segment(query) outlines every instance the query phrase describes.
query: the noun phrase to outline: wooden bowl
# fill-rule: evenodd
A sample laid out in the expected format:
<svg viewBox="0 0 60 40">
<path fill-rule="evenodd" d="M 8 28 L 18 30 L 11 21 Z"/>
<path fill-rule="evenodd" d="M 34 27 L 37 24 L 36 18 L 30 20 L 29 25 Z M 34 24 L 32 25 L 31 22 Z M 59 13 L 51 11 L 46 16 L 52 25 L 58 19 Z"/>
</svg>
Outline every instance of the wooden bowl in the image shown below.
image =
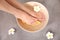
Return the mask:
<svg viewBox="0 0 60 40">
<path fill-rule="evenodd" d="M 43 13 L 45 18 L 44 21 L 41 22 L 41 23 L 37 21 L 35 23 L 32 27 L 32 25 L 29 25 L 23 22 L 21 19 L 17 18 L 17 20 L 19 27 L 25 31 L 30 32 L 32 33 L 37 32 L 45 28 L 48 22 L 49 18 L 49 16 L 48 11 L 46 7 L 40 3 L 31 1 L 32 2 L 26 2 L 24 5 L 29 9 L 33 11 L 33 9 L 34 5 L 38 5 L 42 8 L 40 8 Z M 37 14 L 38 14 L 38 13 L 37 12 Z"/>
</svg>

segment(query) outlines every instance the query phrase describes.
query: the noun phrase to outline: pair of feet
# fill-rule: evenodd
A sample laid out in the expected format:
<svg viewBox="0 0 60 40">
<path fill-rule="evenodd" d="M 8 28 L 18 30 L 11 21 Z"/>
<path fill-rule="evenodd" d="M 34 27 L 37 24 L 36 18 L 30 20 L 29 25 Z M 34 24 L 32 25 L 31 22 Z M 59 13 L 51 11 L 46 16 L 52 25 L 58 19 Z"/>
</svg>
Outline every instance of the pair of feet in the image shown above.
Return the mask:
<svg viewBox="0 0 60 40">
<path fill-rule="evenodd" d="M 43 12 L 40 10 L 39 12 L 35 12 L 34 10 L 31 10 L 22 4 L 17 2 L 15 1 L 17 0 L 4 0 L 2 1 L 0 0 L 0 10 L 6 11 L 14 15 L 18 18 L 25 22 L 25 23 L 30 24 L 30 25 L 36 21 L 41 21 L 39 22 L 44 21 L 45 17 L 44 12 Z M 31 4 L 31 8 L 33 9 L 33 8 L 36 4 L 37 3 L 33 3 L 32 2 L 33 6 Z M 30 6 L 30 3 L 26 3 L 29 4 Z"/>
</svg>

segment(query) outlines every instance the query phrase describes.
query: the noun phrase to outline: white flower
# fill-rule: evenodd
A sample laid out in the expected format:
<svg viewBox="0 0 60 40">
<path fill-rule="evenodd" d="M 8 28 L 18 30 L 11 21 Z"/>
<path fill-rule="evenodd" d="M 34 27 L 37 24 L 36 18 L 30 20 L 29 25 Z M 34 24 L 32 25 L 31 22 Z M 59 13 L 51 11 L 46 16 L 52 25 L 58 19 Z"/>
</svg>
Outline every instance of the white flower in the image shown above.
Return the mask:
<svg viewBox="0 0 60 40">
<path fill-rule="evenodd" d="M 12 28 L 11 29 L 10 28 L 8 32 L 9 36 L 11 33 L 13 35 L 15 32 L 15 30 L 16 29 Z"/>
<path fill-rule="evenodd" d="M 35 12 L 39 12 L 40 10 L 40 6 L 36 5 L 35 7 L 34 5 L 34 10 Z"/>
<path fill-rule="evenodd" d="M 53 37 L 53 33 L 49 32 L 46 34 L 47 39 L 52 39 Z"/>
</svg>

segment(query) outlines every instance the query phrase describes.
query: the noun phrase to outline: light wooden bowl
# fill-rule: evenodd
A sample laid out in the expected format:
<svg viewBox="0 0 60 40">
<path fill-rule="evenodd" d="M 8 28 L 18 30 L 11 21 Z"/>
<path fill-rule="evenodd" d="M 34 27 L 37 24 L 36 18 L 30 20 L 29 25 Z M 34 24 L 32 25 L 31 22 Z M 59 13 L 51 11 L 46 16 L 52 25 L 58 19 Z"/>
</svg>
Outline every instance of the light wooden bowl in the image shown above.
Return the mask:
<svg viewBox="0 0 60 40">
<path fill-rule="evenodd" d="M 41 10 L 45 16 L 45 21 L 38 25 L 33 25 L 35 26 L 29 25 L 25 23 L 20 19 L 17 18 L 17 22 L 20 28 L 24 30 L 25 31 L 32 33 L 37 32 L 45 28 L 48 22 L 49 18 L 49 16 L 48 11 L 46 7 L 40 3 L 31 1 L 32 2 L 26 2 L 24 5 L 28 8 L 33 11 L 33 6 L 37 4 L 38 5 L 41 7 Z"/>
</svg>

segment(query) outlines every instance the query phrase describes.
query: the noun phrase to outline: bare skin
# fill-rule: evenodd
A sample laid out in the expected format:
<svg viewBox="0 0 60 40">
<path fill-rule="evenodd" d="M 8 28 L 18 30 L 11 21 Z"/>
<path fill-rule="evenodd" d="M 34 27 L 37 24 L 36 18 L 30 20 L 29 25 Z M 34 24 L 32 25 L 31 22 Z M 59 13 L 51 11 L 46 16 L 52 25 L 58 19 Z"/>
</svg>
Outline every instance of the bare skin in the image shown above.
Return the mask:
<svg viewBox="0 0 60 40">
<path fill-rule="evenodd" d="M 0 0 L 0 10 L 2 10 L 10 13 L 14 15 L 18 18 L 20 18 L 20 19 L 28 24 L 33 24 L 31 23 L 37 20 L 38 19 L 31 17 L 33 16 L 31 16 L 20 10 L 12 6 L 4 0 Z M 21 7 L 22 7 L 22 6 L 21 5 Z"/>
<path fill-rule="evenodd" d="M 18 18 L 27 23 L 27 24 L 31 24 L 38 20 L 41 22 L 43 19 L 42 18 L 42 14 L 43 16 L 42 12 L 38 12 L 38 14 L 33 11 L 32 11 L 25 7 L 26 6 L 20 3 L 15 0 L 0 0 L 0 10 L 2 10 L 10 13 L 14 15 Z"/>
<path fill-rule="evenodd" d="M 40 11 L 37 15 L 37 13 L 33 11 L 28 9 L 29 8 L 25 8 L 27 7 L 21 3 L 20 3 L 15 0 L 6 0 L 7 2 L 16 8 L 20 10 L 21 9 L 25 11 L 26 12 L 28 12 L 26 13 L 32 16 L 40 21 L 44 19 L 41 19 L 41 18 L 43 14 L 41 13 L 44 13 Z"/>
</svg>

